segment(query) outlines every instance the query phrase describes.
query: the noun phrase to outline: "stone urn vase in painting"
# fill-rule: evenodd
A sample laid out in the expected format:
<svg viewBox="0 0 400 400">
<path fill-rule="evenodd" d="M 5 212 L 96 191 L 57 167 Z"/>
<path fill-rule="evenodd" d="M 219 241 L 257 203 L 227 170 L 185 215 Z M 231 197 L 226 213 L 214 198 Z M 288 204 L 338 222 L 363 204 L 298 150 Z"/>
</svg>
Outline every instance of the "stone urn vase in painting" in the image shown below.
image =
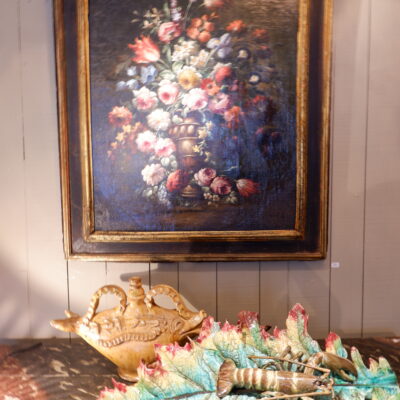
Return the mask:
<svg viewBox="0 0 400 400">
<path fill-rule="evenodd" d="M 179 168 L 187 173 L 187 180 L 190 181 L 193 176 L 204 164 L 204 157 L 199 152 L 199 145 L 202 140 L 199 136 L 199 134 L 204 128 L 202 124 L 192 117 L 184 118 L 184 121 L 171 127 L 170 134 L 176 145 L 176 151 Z M 193 183 L 188 183 L 180 192 L 181 196 L 188 199 L 200 199 L 202 196 L 202 191 L 200 187 Z"/>
</svg>

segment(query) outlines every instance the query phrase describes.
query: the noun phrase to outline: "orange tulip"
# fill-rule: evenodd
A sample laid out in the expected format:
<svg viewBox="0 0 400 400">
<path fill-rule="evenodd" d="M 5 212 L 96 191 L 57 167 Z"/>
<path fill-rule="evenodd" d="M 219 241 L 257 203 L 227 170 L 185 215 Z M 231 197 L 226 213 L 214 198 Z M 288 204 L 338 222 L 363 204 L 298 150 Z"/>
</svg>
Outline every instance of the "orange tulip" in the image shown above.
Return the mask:
<svg viewBox="0 0 400 400">
<path fill-rule="evenodd" d="M 133 61 L 137 63 L 141 63 L 145 64 L 155 62 L 160 59 L 160 51 L 158 47 L 150 38 L 143 35 L 141 39 L 135 38 L 135 44 L 129 44 L 128 47 L 132 49 L 135 53 L 135 57 L 132 58 Z"/>
</svg>

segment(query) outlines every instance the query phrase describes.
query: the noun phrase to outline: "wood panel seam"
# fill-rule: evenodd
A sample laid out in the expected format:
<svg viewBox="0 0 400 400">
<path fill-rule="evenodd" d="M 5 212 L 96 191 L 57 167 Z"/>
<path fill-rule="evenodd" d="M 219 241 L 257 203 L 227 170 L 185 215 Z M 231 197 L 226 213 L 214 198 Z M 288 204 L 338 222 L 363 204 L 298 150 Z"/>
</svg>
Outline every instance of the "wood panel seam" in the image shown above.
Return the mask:
<svg viewBox="0 0 400 400">
<path fill-rule="evenodd" d="M 367 177 L 368 155 L 369 114 L 370 100 L 370 86 L 371 56 L 372 15 L 372 0 L 368 0 L 368 64 L 367 68 L 368 72 L 367 87 L 366 110 L 365 140 L 365 148 L 364 171 L 364 195 L 363 230 L 363 245 L 362 268 L 362 289 L 361 312 L 361 337 L 364 337 L 364 305 L 365 297 L 364 299 L 365 289 L 365 256 L 366 248 L 365 244 L 366 238 L 366 219 L 367 197 Z"/>
</svg>

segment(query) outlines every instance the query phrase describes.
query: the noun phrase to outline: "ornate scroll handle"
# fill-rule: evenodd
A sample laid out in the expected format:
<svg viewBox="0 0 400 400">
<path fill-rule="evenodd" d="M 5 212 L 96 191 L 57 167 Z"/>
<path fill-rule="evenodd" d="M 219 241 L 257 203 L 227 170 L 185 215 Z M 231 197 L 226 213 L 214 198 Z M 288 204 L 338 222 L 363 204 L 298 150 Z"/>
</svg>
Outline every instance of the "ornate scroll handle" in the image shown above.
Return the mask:
<svg viewBox="0 0 400 400">
<path fill-rule="evenodd" d="M 182 298 L 176 290 L 170 286 L 162 284 L 154 286 L 151 290 L 148 291 L 144 300 L 148 308 L 152 307 L 154 303 L 154 296 L 163 294 L 169 296 L 173 301 L 180 316 L 185 319 L 189 319 L 197 315 L 197 313 L 191 311 L 186 307 Z"/>
<path fill-rule="evenodd" d="M 117 310 L 121 315 L 125 311 L 127 304 L 127 296 L 123 289 L 118 286 L 112 285 L 106 285 L 97 290 L 92 296 L 88 309 L 86 313 L 83 317 L 83 323 L 88 324 L 92 320 L 96 313 L 100 300 L 101 296 L 109 293 L 114 294 L 120 298 L 120 305 Z"/>
</svg>

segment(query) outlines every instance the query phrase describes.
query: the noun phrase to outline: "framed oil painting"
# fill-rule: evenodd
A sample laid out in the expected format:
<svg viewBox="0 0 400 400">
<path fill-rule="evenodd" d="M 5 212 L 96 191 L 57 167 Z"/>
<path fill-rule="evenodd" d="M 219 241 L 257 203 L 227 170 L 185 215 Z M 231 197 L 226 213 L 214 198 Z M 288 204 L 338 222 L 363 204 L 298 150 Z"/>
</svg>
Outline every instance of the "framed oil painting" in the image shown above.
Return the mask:
<svg viewBox="0 0 400 400">
<path fill-rule="evenodd" d="M 64 234 L 66 256 L 72 258 L 131 261 L 319 259 L 325 256 L 327 240 L 328 159 L 330 75 L 331 0 L 54 0 L 55 15 Z"/>
</svg>

